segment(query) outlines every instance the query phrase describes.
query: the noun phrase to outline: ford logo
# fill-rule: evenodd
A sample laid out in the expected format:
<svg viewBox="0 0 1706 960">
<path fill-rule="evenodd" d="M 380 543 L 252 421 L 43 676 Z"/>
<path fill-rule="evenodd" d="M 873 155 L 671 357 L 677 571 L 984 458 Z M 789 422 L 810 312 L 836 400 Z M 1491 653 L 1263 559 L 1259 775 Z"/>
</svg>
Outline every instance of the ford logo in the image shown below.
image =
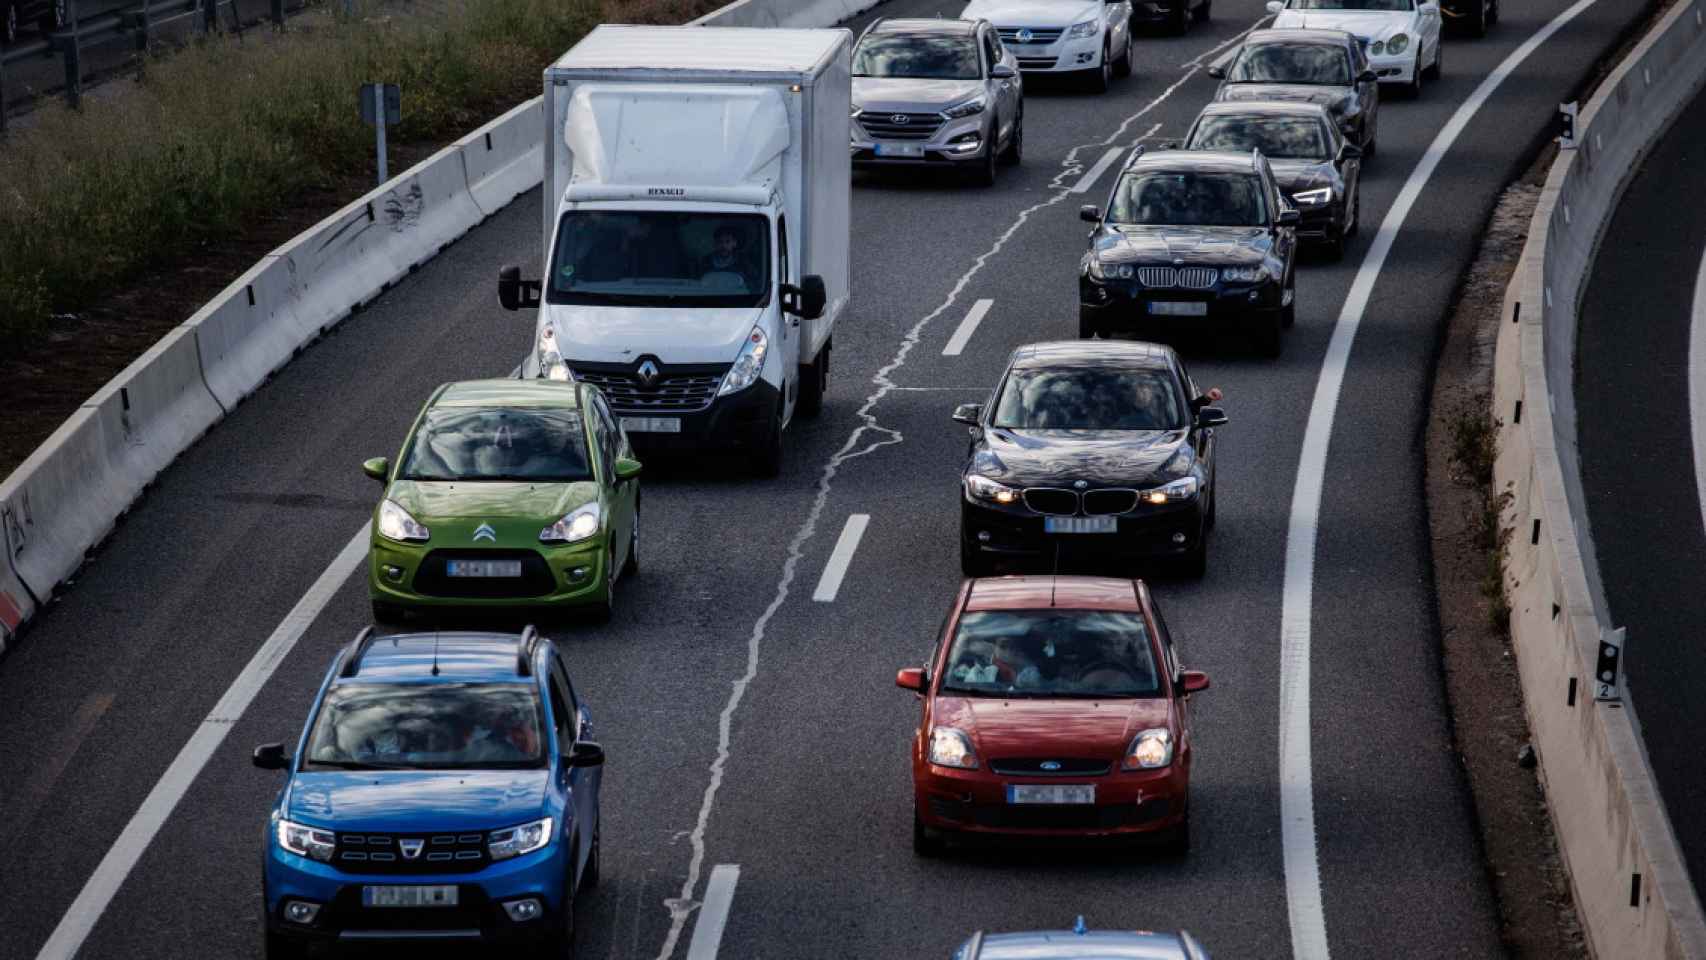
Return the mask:
<svg viewBox="0 0 1706 960">
<path fill-rule="evenodd" d="M 1034 38 L 1033 32 L 1028 28 L 1021 28 L 1016 35 L 1016 39 L 1022 43 L 1030 43 Z"/>
<path fill-rule="evenodd" d="M 1050 771 L 1056 771 L 1060 769 L 1062 765 L 1059 761 L 1047 760 L 1039 764 L 1040 769 Z"/>
</svg>

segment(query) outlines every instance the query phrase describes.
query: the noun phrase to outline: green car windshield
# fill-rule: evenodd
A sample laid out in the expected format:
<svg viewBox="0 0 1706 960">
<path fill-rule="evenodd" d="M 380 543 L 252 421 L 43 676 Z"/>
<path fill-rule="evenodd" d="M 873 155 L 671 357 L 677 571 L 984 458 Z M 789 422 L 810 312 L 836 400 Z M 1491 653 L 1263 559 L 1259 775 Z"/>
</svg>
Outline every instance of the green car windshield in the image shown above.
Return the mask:
<svg viewBox="0 0 1706 960">
<path fill-rule="evenodd" d="M 1136 612 L 1046 609 L 970 611 L 962 615 L 946 662 L 941 691 L 973 696 L 1059 698 L 1146 698 L 1160 695 L 1158 673 L 1144 619 Z"/>
<path fill-rule="evenodd" d="M 404 457 L 398 479 L 422 481 L 516 481 L 569 482 L 593 479 L 583 423 L 578 410 L 440 407 L 428 410 Z"/>
<path fill-rule="evenodd" d="M 336 685 L 328 692 L 315 721 L 305 756 L 305 765 L 349 769 L 499 769 L 539 767 L 544 763 L 543 728 L 539 699 L 532 685 L 521 683 L 353 683 Z"/>
</svg>

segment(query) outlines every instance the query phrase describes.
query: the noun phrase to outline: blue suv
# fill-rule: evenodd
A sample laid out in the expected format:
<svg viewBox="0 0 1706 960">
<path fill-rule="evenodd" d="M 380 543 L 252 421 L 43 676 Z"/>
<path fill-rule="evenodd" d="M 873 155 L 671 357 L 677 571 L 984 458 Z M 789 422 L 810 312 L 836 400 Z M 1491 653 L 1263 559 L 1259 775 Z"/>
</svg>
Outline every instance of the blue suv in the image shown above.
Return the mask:
<svg viewBox="0 0 1706 960">
<path fill-rule="evenodd" d="M 368 627 L 339 654 L 323 681 L 293 757 L 276 742 L 255 749 L 254 765 L 288 772 L 265 831 L 263 867 L 264 931 L 268 958 L 303 956 L 317 945 L 384 940 L 468 940 L 536 948 L 541 956 L 572 956 L 575 893 L 596 886 L 599 873 L 599 789 L 604 756 L 556 647 L 529 626 L 522 634 L 444 633 L 375 636 Z"/>
</svg>

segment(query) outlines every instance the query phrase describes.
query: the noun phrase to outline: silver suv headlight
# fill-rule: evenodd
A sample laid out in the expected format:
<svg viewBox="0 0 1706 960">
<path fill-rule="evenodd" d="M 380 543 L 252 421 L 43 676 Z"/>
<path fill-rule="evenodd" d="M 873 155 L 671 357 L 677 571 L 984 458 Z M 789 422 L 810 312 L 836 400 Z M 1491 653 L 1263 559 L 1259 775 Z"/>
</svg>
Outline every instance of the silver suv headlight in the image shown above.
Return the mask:
<svg viewBox="0 0 1706 960">
<path fill-rule="evenodd" d="M 489 852 L 493 861 L 500 861 L 536 851 L 551 843 L 554 821 L 550 816 L 512 828 L 491 832 L 488 837 Z"/>
<path fill-rule="evenodd" d="M 987 98 L 981 95 L 972 98 L 945 109 L 941 113 L 946 119 L 958 119 L 975 115 L 984 111 L 987 106 Z"/>
<path fill-rule="evenodd" d="M 1100 20 L 1093 19 L 1074 24 L 1066 32 L 1067 38 L 1085 38 L 1095 36 L 1100 26 Z"/>
<path fill-rule="evenodd" d="M 768 339 L 761 327 L 754 325 L 718 391 L 719 396 L 732 394 L 745 389 L 758 380 L 761 374 L 768 347 Z"/>
</svg>

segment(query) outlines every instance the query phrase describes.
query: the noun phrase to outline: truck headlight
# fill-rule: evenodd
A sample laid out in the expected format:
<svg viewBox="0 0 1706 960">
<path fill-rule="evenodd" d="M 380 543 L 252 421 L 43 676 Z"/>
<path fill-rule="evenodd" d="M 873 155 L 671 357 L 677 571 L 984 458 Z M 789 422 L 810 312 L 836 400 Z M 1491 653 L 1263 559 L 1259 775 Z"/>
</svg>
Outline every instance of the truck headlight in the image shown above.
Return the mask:
<svg viewBox="0 0 1706 960">
<path fill-rule="evenodd" d="M 1100 26 L 1100 21 L 1093 19 L 1074 24 L 1066 32 L 1067 38 L 1085 38 L 1095 36 Z"/>
<path fill-rule="evenodd" d="M 1154 769 L 1167 766 L 1171 761 L 1173 753 L 1173 738 L 1171 732 L 1164 728 L 1152 728 L 1141 731 L 1130 745 L 1122 763 L 1122 770 Z"/>
<path fill-rule="evenodd" d="M 1408 36 L 1402 32 L 1390 38 L 1386 41 L 1385 50 L 1387 54 L 1392 55 L 1402 54 L 1407 48 L 1409 40 Z"/>
<path fill-rule="evenodd" d="M 964 480 L 964 486 L 967 493 L 973 499 L 989 501 L 1002 504 L 1013 504 L 1019 500 L 1020 494 L 1018 490 L 983 476 L 969 473 Z"/>
<path fill-rule="evenodd" d="M 333 858 L 336 842 L 335 835 L 328 831 L 289 821 L 281 818 L 277 822 L 277 839 L 280 846 L 289 852 L 323 862 L 328 862 Z"/>
<path fill-rule="evenodd" d="M 1235 282 L 1264 282 L 1272 277 L 1264 265 L 1255 266 L 1229 267 L 1222 268 L 1221 275 L 1224 280 Z"/>
<path fill-rule="evenodd" d="M 492 832 L 488 838 L 489 852 L 493 861 L 505 860 L 541 849 L 551 843 L 554 821 L 550 816 L 539 820 L 511 828 Z"/>
<path fill-rule="evenodd" d="M 1314 206 L 1330 203 L 1333 197 L 1333 192 L 1331 188 L 1318 188 L 1293 194 L 1292 198 L 1295 202 L 1307 206 Z"/>
<path fill-rule="evenodd" d="M 972 116 L 984 111 L 987 106 L 987 99 L 980 95 L 950 107 L 942 111 L 942 115 L 948 119 L 957 119 Z"/>
<path fill-rule="evenodd" d="M 729 395 L 747 388 L 760 378 L 768 346 L 768 338 L 762 329 L 755 325 L 752 329 L 718 391 L 719 396 Z"/>
<path fill-rule="evenodd" d="M 932 731 L 929 755 L 929 762 L 935 765 L 963 769 L 976 769 L 980 766 L 968 735 L 963 731 L 949 727 L 934 727 Z"/>
<path fill-rule="evenodd" d="M 378 533 L 388 539 L 400 542 L 427 542 L 430 538 L 430 529 L 420 523 L 406 510 L 390 499 L 384 499 L 380 505 L 376 522 Z"/>
<path fill-rule="evenodd" d="M 548 324 L 541 328 L 536 347 L 536 359 L 539 371 L 538 377 L 559 381 L 570 381 L 572 377 L 558 347 L 553 328 Z"/>
<path fill-rule="evenodd" d="M 1142 500 L 1146 503 L 1154 505 L 1162 505 L 1172 502 L 1180 502 L 1195 497 L 1199 489 L 1199 482 L 1195 476 L 1187 476 L 1158 487 L 1143 491 Z"/>
<path fill-rule="evenodd" d="M 597 501 L 581 506 L 541 531 L 538 539 L 543 543 L 573 543 L 585 540 L 596 534 L 600 527 L 601 512 Z"/>
</svg>

